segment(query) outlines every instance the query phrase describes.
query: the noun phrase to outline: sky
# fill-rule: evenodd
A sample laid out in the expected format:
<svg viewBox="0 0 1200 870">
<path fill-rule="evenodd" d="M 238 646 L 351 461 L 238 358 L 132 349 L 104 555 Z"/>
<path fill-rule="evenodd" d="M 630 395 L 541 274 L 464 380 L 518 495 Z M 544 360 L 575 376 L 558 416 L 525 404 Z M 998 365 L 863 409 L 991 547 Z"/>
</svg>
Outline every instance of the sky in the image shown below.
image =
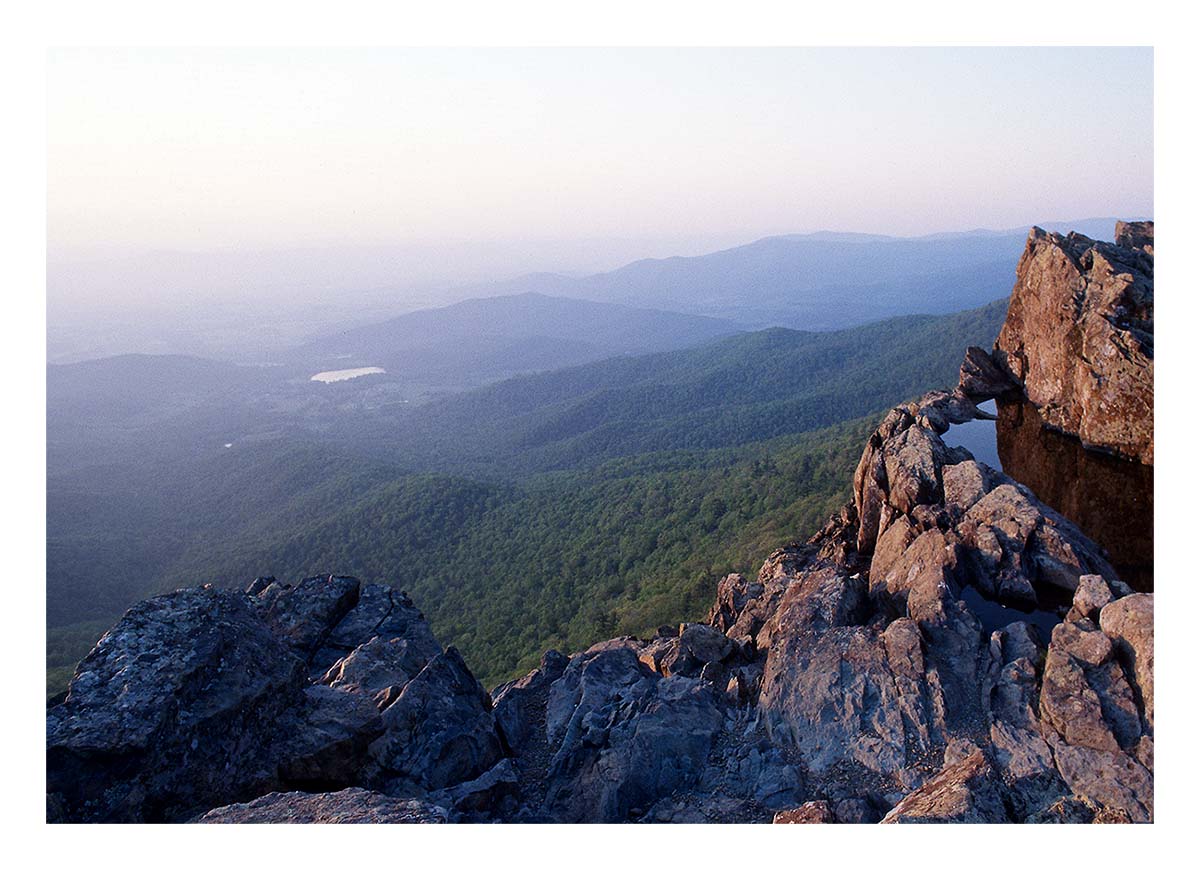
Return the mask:
<svg viewBox="0 0 1200 870">
<path fill-rule="evenodd" d="M 363 246 L 494 251 L 524 245 L 557 268 L 595 268 L 585 252 L 608 240 L 617 258 L 646 247 L 687 254 L 776 233 L 839 230 L 908 235 L 982 227 L 1006 228 L 1042 220 L 1152 213 L 1153 54 L 1147 49 L 674 49 L 237 49 L 63 49 L 51 51 L 48 76 L 48 240 L 54 252 L 236 251 Z"/>
<path fill-rule="evenodd" d="M 47 341 L 51 360 L 68 360 L 132 351 L 222 355 L 251 344 L 283 344 L 326 327 L 373 320 L 488 293 L 500 282 L 533 272 L 596 273 L 643 258 L 700 255 L 775 234 L 838 231 L 912 235 L 1101 217 L 1152 217 L 1153 54 L 1151 48 L 782 49 L 200 49 L 51 49 L 47 65 Z"/>
</svg>

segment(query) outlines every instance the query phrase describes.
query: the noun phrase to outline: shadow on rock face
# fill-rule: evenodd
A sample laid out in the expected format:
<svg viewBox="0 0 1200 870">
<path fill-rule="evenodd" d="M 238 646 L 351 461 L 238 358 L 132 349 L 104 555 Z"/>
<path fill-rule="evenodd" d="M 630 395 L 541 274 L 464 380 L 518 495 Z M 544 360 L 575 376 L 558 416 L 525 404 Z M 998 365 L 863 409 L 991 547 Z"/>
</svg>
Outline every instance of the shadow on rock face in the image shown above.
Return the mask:
<svg viewBox="0 0 1200 870">
<path fill-rule="evenodd" d="M 1089 537 L 1107 551 L 1109 560 L 1121 579 L 1138 591 L 1153 591 L 1153 467 L 1084 447 L 1078 439 L 1045 426 L 1034 405 L 1026 402 L 998 402 L 997 448 L 1004 471 L 1033 490 L 1043 502 L 1075 523 Z"/>
</svg>

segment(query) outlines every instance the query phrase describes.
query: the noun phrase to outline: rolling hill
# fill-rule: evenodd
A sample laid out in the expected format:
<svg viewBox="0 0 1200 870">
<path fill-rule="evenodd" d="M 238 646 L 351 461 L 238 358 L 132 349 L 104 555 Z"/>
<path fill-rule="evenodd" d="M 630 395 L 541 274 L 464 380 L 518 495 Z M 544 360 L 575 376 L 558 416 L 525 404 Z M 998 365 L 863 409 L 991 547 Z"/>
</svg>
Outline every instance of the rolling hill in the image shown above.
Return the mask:
<svg viewBox="0 0 1200 870">
<path fill-rule="evenodd" d="M 725 320 L 635 306 L 549 296 L 531 291 L 515 295 L 471 299 L 443 307 L 412 312 L 378 323 L 323 334 L 287 354 L 285 358 L 323 367 L 349 368 L 361 365 L 383 366 L 392 375 L 434 389 L 460 389 L 524 373 L 554 369 L 620 355 L 638 354 L 689 347 L 741 331 L 740 326 Z"/>
<path fill-rule="evenodd" d="M 723 572 L 748 569 L 782 538 L 807 536 L 844 497 L 867 429 L 888 405 L 955 380 L 963 344 L 990 344 L 1005 310 L 1001 302 L 980 309 L 942 317 L 912 316 L 831 334 L 767 330 L 679 351 L 616 359 L 512 380 L 421 406 L 367 408 L 324 405 L 317 428 L 306 415 L 288 417 L 278 400 L 259 437 L 240 438 L 230 449 L 174 438 L 191 427 L 214 434 L 230 421 L 225 394 L 205 405 L 198 385 L 184 418 L 177 416 L 171 390 L 129 420 L 124 452 L 96 456 L 84 442 L 59 439 L 60 453 L 48 476 L 48 617 L 55 675 L 127 604 L 152 592 L 205 581 L 240 587 L 257 573 L 294 577 L 341 571 L 406 587 L 420 596 L 435 626 L 489 681 L 513 674 L 549 645 L 574 649 L 617 631 L 639 631 L 680 613 L 698 615 Z M 122 369 L 121 393 L 132 391 L 149 358 Z M 254 425 L 257 407 L 251 391 L 244 393 L 246 425 Z M 51 441 L 61 426 L 50 413 Z"/>
<path fill-rule="evenodd" d="M 999 300 L 981 308 L 944 316 L 913 315 L 835 332 L 801 332 L 777 328 L 737 335 L 695 348 L 630 358 L 615 358 L 561 370 L 516 378 L 423 406 L 356 417 L 353 432 L 333 430 L 340 444 L 351 439 L 365 451 L 420 470 L 481 473 L 505 476 L 594 465 L 607 459 L 659 450 L 723 448 L 816 429 L 871 412 L 934 385 L 953 382 L 963 345 L 991 342 L 1005 315 L 1005 301 Z"/>
</svg>

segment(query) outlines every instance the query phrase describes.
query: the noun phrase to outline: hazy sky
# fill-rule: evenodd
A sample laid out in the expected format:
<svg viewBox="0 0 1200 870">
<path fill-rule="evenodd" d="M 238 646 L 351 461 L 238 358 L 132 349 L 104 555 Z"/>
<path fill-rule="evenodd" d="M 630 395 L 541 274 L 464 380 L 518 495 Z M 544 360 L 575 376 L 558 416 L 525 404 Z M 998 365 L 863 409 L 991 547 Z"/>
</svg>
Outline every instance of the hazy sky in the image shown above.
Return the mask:
<svg viewBox="0 0 1200 870">
<path fill-rule="evenodd" d="M 1152 52 L 1148 49 L 344 50 L 105 50 L 55 50 L 49 63 L 48 228 L 52 249 L 100 247 L 119 250 L 471 244 L 600 239 L 749 240 L 766 234 L 831 229 L 911 234 L 978 227 L 1011 227 L 1038 220 L 1152 213 Z"/>
</svg>

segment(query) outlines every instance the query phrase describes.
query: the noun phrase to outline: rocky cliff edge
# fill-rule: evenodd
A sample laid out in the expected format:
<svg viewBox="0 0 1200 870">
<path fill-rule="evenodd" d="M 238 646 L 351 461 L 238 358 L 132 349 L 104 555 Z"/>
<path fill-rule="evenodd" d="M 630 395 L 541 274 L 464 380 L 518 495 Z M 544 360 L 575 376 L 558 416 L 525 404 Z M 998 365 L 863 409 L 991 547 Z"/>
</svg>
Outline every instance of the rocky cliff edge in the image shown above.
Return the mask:
<svg viewBox="0 0 1200 870">
<path fill-rule="evenodd" d="M 1075 389 L 1058 406 L 1044 397 L 1043 346 L 1058 339 L 1023 332 L 1063 282 L 1071 286 L 1075 325 L 1098 312 L 1126 334 L 1103 338 L 1128 362 L 1133 340 L 1145 346 L 1144 315 L 1152 317 L 1152 290 L 1143 287 L 1153 227 L 1126 227 L 1114 247 L 1033 232 L 996 355 L 971 349 L 956 390 L 933 393 L 891 410 L 868 441 L 854 476 L 852 501 L 809 541 L 773 552 L 756 576 L 722 579 L 705 621 L 662 628 L 652 637 L 610 639 L 572 656 L 549 652 L 529 675 L 486 693 L 453 648 L 443 649 L 404 593 L 335 575 L 294 584 L 258 579 L 244 593 L 214 588 L 186 589 L 136 604 L 78 667 L 66 699 L 47 713 L 48 816 L 51 820 L 236 822 L 554 821 L 1149 822 L 1153 817 L 1153 594 L 1134 594 L 1073 524 L 1040 502 L 1034 492 L 941 439 L 949 427 L 981 416 L 976 401 L 1022 384 L 1035 401 L 1063 409 L 1059 423 L 1140 457 L 1152 457 L 1152 433 L 1135 424 L 1098 429 L 1085 412 L 1090 393 Z M 1152 372 L 1139 364 L 1113 363 L 1085 324 L 1073 368 L 1095 367 L 1112 389 Z M 1139 299 L 1150 293 L 1151 308 L 1123 308 L 1112 300 L 1114 286 Z M 1109 405 L 1128 415 L 1147 411 L 1145 402 Z"/>
</svg>

